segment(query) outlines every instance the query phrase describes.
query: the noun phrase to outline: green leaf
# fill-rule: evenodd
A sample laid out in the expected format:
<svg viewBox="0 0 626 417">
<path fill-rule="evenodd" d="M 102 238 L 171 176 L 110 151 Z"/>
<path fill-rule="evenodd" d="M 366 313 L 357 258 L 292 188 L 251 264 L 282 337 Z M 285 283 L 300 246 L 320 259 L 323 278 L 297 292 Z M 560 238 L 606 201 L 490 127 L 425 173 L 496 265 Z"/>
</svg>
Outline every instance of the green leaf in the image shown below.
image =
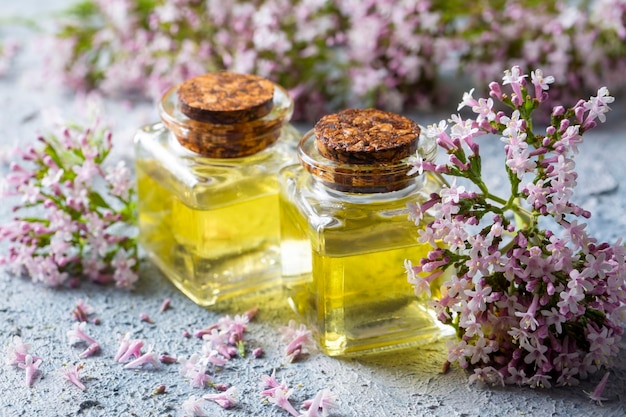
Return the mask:
<svg viewBox="0 0 626 417">
<path fill-rule="evenodd" d="M 88 194 L 88 195 L 90 202 L 97 207 L 112 210 L 110 206 L 98 192 L 92 191 Z"/>
<path fill-rule="evenodd" d="M 241 340 L 237 342 L 237 348 L 239 355 L 243 358 L 246 356 L 244 340 Z"/>
</svg>

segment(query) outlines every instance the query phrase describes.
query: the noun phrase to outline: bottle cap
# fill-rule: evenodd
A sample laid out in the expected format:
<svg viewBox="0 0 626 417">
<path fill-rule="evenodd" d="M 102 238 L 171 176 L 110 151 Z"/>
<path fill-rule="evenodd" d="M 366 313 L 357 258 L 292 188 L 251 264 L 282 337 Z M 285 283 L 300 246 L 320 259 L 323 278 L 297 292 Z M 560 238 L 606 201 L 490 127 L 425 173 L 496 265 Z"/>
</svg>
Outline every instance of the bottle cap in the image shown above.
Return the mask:
<svg viewBox="0 0 626 417">
<path fill-rule="evenodd" d="M 304 168 L 322 181 L 327 187 L 341 191 L 355 193 L 382 193 L 400 190 L 415 182 L 416 173 L 408 175 L 409 170 L 408 157 L 417 152 L 420 139 L 420 127 L 413 121 L 400 115 L 375 109 L 349 109 L 322 117 L 312 130 L 305 135 L 300 142 L 298 156 Z"/>
<path fill-rule="evenodd" d="M 323 156 L 334 161 L 357 164 L 367 164 L 386 163 L 398 161 L 408 157 L 416 152 L 420 133 L 420 128 L 415 122 L 401 115 L 370 108 L 371 109 L 347 109 L 337 113 L 324 116 L 318 121 L 314 127 L 318 150 Z"/>
<path fill-rule="evenodd" d="M 178 88 L 178 96 L 181 112 L 191 119 L 198 121 L 220 124 L 230 124 L 246 122 L 264 117 L 270 112 L 273 106 L 274 84 L 268 80 L 258 76 L 247 74 L 241 74 L 229 72 L 216 72 L 207 74 L 192 78 L 182 83 Z"/>
</svg>

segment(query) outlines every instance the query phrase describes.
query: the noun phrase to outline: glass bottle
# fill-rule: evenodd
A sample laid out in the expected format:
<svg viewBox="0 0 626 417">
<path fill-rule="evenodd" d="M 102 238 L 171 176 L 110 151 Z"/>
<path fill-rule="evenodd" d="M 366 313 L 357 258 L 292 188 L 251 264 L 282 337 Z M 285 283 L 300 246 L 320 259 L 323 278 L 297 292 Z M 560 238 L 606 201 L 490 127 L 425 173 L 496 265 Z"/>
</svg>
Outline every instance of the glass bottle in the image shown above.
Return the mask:
<svg viewBox="0 0 626 417">
<path fill-rule="evenodd" d="M 347 355 L 373 352 L 428 343 L 452 332 L 451 328 L 441 325 L 427 305 L 427 299 L 416 297 L 403 264 L 406 259 L 419 260 L 431 249 L 429 245 L 417 243 L 418 227 L 408 217 L 407 204 L 425 201 L 444 184 L 439 176 L 409 174 L 407 158 L 418 150 L 424 160 L 433 160 L 436 150 L 435 142 L 424 137 L 415 123 L 401 116 L 373 109 L 348 109 L 334 115 L 325 116 L 301 139 L 298 150 L 300 164 L 284 168 L 281 172 L 281 221 L 283 282 L 291 305 L 315 330 L 319 347 L 328 355 Z"/>
<path fill-rule="evenodd" d="M 268 290 L 280 289 L 280 233 L 278 211 L 279 186 L 277 176 L 279 169 L 295 162 L 295 146 L 300 135 L 289 123 L 293 108 L 293 101 L 282 87 L 260 77 L 220 71 L 193 78 L 167 91 L 159 105 L 161 122 L 143 127 L 135 136 L 136 166 L 138 189 L 139 239 L 148 256 L 177 287 L 196 303 L 206 306 L 243 299 L 247 296 Z"/>
</svg>

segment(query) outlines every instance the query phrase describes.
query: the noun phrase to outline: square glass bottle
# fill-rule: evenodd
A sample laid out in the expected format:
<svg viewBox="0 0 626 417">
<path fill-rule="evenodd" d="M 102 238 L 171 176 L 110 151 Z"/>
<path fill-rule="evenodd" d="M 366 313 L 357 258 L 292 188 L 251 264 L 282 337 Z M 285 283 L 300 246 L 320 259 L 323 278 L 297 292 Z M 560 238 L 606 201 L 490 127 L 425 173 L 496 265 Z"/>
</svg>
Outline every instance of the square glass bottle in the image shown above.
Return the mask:
<svg viewBox="0 0 626 417">
<path fill-rule="evenodd" d="M 197 304 L 208 306 L 239 299 L 266 290 L 280 288 L 280 235 L 278 211 L 278 173 L 281 168 L 295 162 L 295 147 L 300 134 L 288 123 L 294 107 L 292 100 L 283 88 L 260 77 L 226 72 L 220 72 L 193 78 L 169 90 L 159 104 L 161 122 L 143 127 L 135 136 L 140 242 L 149 257 L 176 286 Z"/>
<path fill-rule="evenodd" d="M 418 226 L 408 218 L 408 204 L 424 202 L 444 184 L 438 176 L 409 174 L 407 158 L 418 150 L 425 160 L 433 159 L 436 149 L 434 142 L 427 141 L 416 124 L 405 117 L 373 109 L 349 109 L 336 114 L 325 116 L 301 140 L 298 151 L 300 163 L 281 170 L 281 221 L 283 282 L 292 307 L 315 329 L 319 346 L 327 355 L 344 355 L 366 353 L 430 343 L 453 332 L 451 328 L 441 325 L 427 304 L 427 299 L 417 297 L 407 279 L 404 263 L 406 259 L 418 259 L 427 255 L 431 246 L 418 243 Z"/>
</svg>

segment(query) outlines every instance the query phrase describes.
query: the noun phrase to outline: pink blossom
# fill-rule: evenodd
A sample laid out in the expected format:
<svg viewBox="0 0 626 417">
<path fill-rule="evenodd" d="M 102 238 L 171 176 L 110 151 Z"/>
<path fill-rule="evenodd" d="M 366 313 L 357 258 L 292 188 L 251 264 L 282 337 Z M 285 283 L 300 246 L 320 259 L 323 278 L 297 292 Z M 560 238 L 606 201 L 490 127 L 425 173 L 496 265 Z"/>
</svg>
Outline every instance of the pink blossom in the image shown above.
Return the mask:
<svg viewBox="0 0 626 417">
<path fill-rule="evenodd" d="M 454 268 L 455 273 L 441 285 L 442 296 L 431 302 L 438 319 L 457 328 L 461 341 L 448 344 L 448 360 L 475 371 L 469 381 L 528 385 L 532 387 L 550 387 L 552 381 L 559 385 L 574 385 L 610 362 L 618 353 L 622 332 L 617 332 L 626 317 L 620 306 L 626 301 L 626 288 L 620 276 L 626 271 L 626 252 L 621 244 L 600 243 L 588 235 L 580 218 L 587 218 L 592 214 L 572 201 L 577 178 L 573 159 L 585 131 L 593 127 L 613 99 L 602 89 L 589 101 L 581 100 L 572 108 L 553 107 L 551 124 L 545 130 L 545 135 L 533 132 L 533 120 L 530 113 L 547 99 L 552 80 L 537 70 L 530 75 L 538 97 L 532 98 L 526 89 L 526 76 L 518 66 L 505 73 L 503 86 L 492 84 L 492 99 L 501 101 L 511 110 L 498 112 L 492 122 L 486 123 L 488 100 L 465 95 L 463 103 L 477 106 L 475 119 L 462 119 L 457 115 L 452 115 L 451 137 L 444 131 L 437 131 L 439 147 L 448 154 L 448 163 L 436 172 L 463 178 L 466 189 L 454 191 L 455 186 L 443 187 L 436 198 L 431 195 L 427 209 L 423 203 L 413 209 L 415 219 L 431 218 L 426 226 L 418 231 L 420 242 L 429 243 L 434 247 L 418 265 L 405 261 L 408 281 L 422 291 L 427 290 L 431 274 Z M 467 157 L 462 142 L 471 147 L 478 136 L 502 134 L 511 196 L 494 195 L 483 176 L 477 147 L 473 156 Z M 580 334 L 580 323 L 584 323 L 584 333 Z M 527 176 L 532 182 L 522 183 Z"/>
<path fill-rule="evenodd" d="M 212 381 L 207 372 L 207 360 L 194 353 L 189 359 L 180 358 L 179 362 L 181 366 L 180 370 L 180 374 L 187 378 L 193 387 L 203 388 Z"/>
<path fill-rule="evenodd" d="M 129 197 L 129 191 L 132 185 L 130 170 L 126 166 L 124 161 L 119 161 L 114 168 L 107 168 L 105 178 L 109 185 L 112 195 L 120 198 L 126 201 Z"/>
<path fill-rule="evenodd" d="M 267 388 L 261 392 L 261 396 L 269 396 L 273 395 L 273 394 L 276 389 L 280 389 L 284 391 L 288 391 L 289 389 L 284 381 L 278 382 L 275 377 L 275 371 L 274 369 L 271 375 L 261 375 L 261 381 L 263 388 Z"/>
<path fill-rule="evenodd" d="M 292 389 L 285 391 L 281 389 L 277 389 L 272 391 L 266 395 L 267 400 L 271 403 L 284 410 L 288 412 L 295 417 L 299 417 L 300 414 L 293 406 L 289 401 L 289 397 L 290 397 L 293 391 Z"/>
<path fill-rule="evenodd" d="M 23 342 L 22 338 L 18 336 L 14 336 L 9 344 L 7 351 L 5 360 L 7 365 L 17 366 L 21 363 L 24 363 L 27 355 L 31 355 L 31 359 L 37 360 L 41 358 L 30 354 L 31 344 Z"/>
<path fill-rule="evenodd" d="M 183 402 L 182 407 L 186 417 L 204 417 L 209 416 L 203 408 L 205 400 L 201 398 L 197 398 L 197 397 L 193 395 Z"/>
<path fill-rule="evenodd" d="M 479 104 L 477 100 L 472 97 L 473 93 L 475 89 L 473 87 L 469 92 L 465 92 L 463 95 L 461 103 L 460 102 L 457 108 L 457 111 L 459 111 L 466 106 L 472 108 L 476 106 Z"/>
<path fill-rule="evenodd" d="M 544 78 L 543 72 L 539 69 L 531 72 L 531 81 L 535 88 L 535 96 L 538 100 L 543 101 L 543 92 L 549 89 L 549 84 L 554 83 L 555 79 L 553 76 L 545 76 Z"/>
<path fill-rule="evenodd" d="M 142 311 L 139 315 L 139 317 L 140 321 L 152 324 L 154 324 L 154 322 L 147 313 L 143 312 Z"/>
<path fill-rule="evenodd" d="M 77 365 L 69 368 L 65 368 L 61 370 L 63 377 L 81 390 L 84 391 L 87 389 L 81 380 L 79 373 L 83 368 L 82 364 Z"/>
<path fill-rule="evenodd" d="M 114 361 L 119 362 L 120 362 L 121 357 L 126 353 L 129 348 L 130 344 L 130 335 L 131 334 L 127 333 L 122 336 L 124 337 L 118 336 L 118 344 L 119 344 L 117 352 L 114 357 Z"/>
<path fill-rule="evenodd" d="M 67 334 L 69 341 L 70 345 L 73 345 L 78 342 L 83 341 L 88 342 L 86 343 L 92 344 L 97 343 L 94 339 L 85 332 L 86 322 L 82 322 L 73 324 L 73 329 L 68 331 Z"/>
<path fill-rule="evenodd" d="M 608 399 L 602 396 L 602 395 L 606 387 L 606 383 L 607 383 L 610 372 L 606 372 L 596 387 L 593 392 L 589 393 L 589 392 L 584 391 L 586 395 L 590 398 L 590 400 L 595 402 L 599 405 L 602 405 L 602 401 L 606 401 Z"/>
<path fill-rule="evenodd" d="M 172 364 L 178 362 L 178 358 L 175 357 L 170 355 L 164 354 L 163 354 L 159 356 L 159 360 L 161 363 L 168 364 Z"/>
<path fill-rule="evenodd" d="M 525 313 L 521 312 L 515 312 L 515 316 L 520 317 L 520 327 L 525 330 L 535 331 L 539 323 L 536 318 L 537 310 L 539 303 L 539 297 L 536 293 L 533 298 L 532 302 L 528 309 Z"/>
<path fill-rule="evenodd" d="M 23 362 L 18 362 L 17 366 L 25 370 L 25 381 L 27 386 L 32 386 L 36 377 L 40 372 L 38 368 L 42 362 L 42 359 L 39 358 L 35 359 L 31 354 L 26 354 Z"/>
<path fill-rule="evenodd" d="M 165 298 L 167 299 L 164 299 L 159 309 L 160 312 L 163 312 L 171 308 L 171 301 L 169 298 Z"/>
<path fill-rule="evenodd" d="M 223 408 L 228 409 L 233 407 L 237 405 L 236 394 L 237 396 L 237 390 L 235 387 L 231 387 L 225 391 L 215 394 L 206 394 L 202 397 L 207 400 L 213 401 Z"/>
<path fill-rule="evenodd" d="M 133 269 L 136 263 L 135 259 L 124 253 L 120 249 L 116 254 L 111 263 L 114 270 L 113 280 L 114 279 L 117 287 L 129 289 L 132 288 L 138 279 L 138 275 Z"/>
<path fill-rule="evenodd" d="M 100 346 L 99 344 L 94 342 L 89 345 L 79 356 L 80 358 L 84 358 L 89 357 L 93 355 L 100 350 Z"/>
<path fill-rule="evenodd" d="M 589 98 L 591 99 L 584 103 L 584 107 L 589 113 L 583 125 L 588 125 L 589 123 L 597 118 L 604 123 L 606 120 L 605 112 L 606 113 L 611 109 L 607 104 L 614 102 L 614 97 L 610 96 L 607 88 L 602 86 L 597 92 L 597 96 Z"/>
<path fill-rule="evenodd" d="M 279 330 L 282 336 L 282 340 L 288 343 L 285 349 L 285 354 L 289 360 L 291 362 L 300 356 L 307 353 L 314 348 L 314 343 L 312 337 L 312 332 L 302 323 L 298 328 L 295 320 L 290 320 L 287 326 L 280 327 Z"/>
<path fill-rule="evenodd" d="M 301 415 L 304 417 L 327 417 L 330 413 L 332 411 L 339 408 L 337 401 L 337 396 L 328 389 L 321 389 L 312 400 L 307 400 L 303 402 L 303 406 L 308 411 Z"/>
<path fill-rule="evenodd" d="M 122 363 L 128 361 L 131 357 L 138 358 L 142 355 L 141 350 L 144 344 L 144 341 L 140 339 L 128 339 L 125 335 L 124 339 L 120 340 L 120 345 L 117 353 L 115 357 L 117 358 L 116 361 Z"/>
<path fill-rule="evenodd" d="M 150 346 L 147 352 L 140 355 L 140 356 L 124 365 L 124 369 L 134 369 L 139 368 L 144 366 L 142 365 L 150 364 L 154 368 L 158 368 L 159 364 L 158 355 L 152 351 L 152 346 Z"/>
<path fill-rule="evenodd" d="M 94 309 L 92 307 L 85 303 L 85 300 L 79 299 L 76 304 L 75 308 L 72 310 L 72 314 L 75 319 L 80 322 L 87 322 L 88 316 L 94 313 Z"/>
</svg>

